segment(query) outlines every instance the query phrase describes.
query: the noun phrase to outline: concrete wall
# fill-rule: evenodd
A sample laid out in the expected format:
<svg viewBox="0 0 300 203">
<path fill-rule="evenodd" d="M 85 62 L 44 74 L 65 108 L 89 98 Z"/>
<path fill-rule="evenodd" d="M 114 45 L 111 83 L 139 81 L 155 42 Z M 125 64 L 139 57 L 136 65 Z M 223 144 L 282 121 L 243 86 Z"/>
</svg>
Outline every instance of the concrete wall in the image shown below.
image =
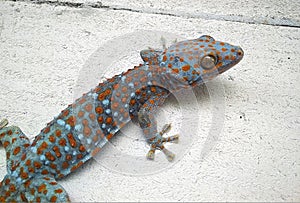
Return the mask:
<svg viewBox="0 0 300 203">
<path fill-rule="evenodd" d="M 161 153 L 157 153 L 157 161 L 152 163 L 144 159 L 130 163 L 121 159 L 115 164 L 109 147 L 98 157 L 73 174 L 59 182 L 64 186 L 73 201 L 255 201 L 300 201 L 300 53 L 300 5 L 299 1 L 190 1 L 185 0 L 175 1 L 143 1 L 106 1 L 98 2 L 78 0 L 74 1 L 60 1 L 22 2 L 4 1 L 0 2 L 0 117 L 7 117 L 11 125 L 17 125 L 32 139 L 56 115 L 72 101 L 80 88 L 88 90 L 104 77 L 110 77 L 140 63 L 138 52 L 148 46 L 161 46 L 159 37 L 163 32 L 169 45 L 174 38 L 193 38 L 208 34 L 219 40 L 241 46 L 245 53 L 244 59 L 236 66 L 205 87 L 195 88 L 195 99 L 180 105 L 176 101 L 175 97 L 170 98 L 159 113 L 159 126 L 170 122 L 174 126 L 169 135 L 180 132 L 181 140 L 178 145 L 168 144 L 168 148 L 178 155 L 177 161 L 170 165 Z M 123 131 L 125 138 L 118 138 L 113 142 L 119 150 L 132 156 L 136 160 L 147 152 L 148 148 L 144 143 L 132 140 L 141 140 L 141 131 L 132 124 Z M 131 39 L 132 43 L 119 44 L 129 46 L 129 50 L 117 59 L 113 49 L 118 54 L 119 46 L 105 47 L 119 40 L 123 37 Z M 94 62 L 104 63 L 110 58 L 115 63 L 109 67 L 99 66 L 97 75 L 91 74 L 85 68 Z M 200 116 L 195 119 L 195 114 L 186 117 L 190 125 L 182 124 L 180 108 L 199 112 Z M 6 174 L 5 151 L 0 147 L 0 178 Z M 152 35 L 144 41 L 134 39 L 136 33 L 150 30 L 158 35 Z M 103 58 L 92 58 L 107 48 L 111 50 L 111 54 Z M 90 86 L 77 87 L 80 80 L 88 80 L 91 75 Z M 139 171 L 134 164 L 146 163 Z M 145 175 L 144 170 L 153 172 Z M 212 132 L 215 137 L 210 137 Z"/>
</svg>

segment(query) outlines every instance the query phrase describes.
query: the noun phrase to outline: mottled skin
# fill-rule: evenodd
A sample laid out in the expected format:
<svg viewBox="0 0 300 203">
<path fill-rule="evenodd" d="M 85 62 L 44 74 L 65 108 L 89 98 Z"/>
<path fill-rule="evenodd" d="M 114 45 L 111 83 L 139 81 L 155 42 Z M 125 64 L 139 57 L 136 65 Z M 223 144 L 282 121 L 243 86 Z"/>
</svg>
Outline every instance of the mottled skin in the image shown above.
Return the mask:
<svg viewBox="0 0 300 203">
<path fill-rule="evenodd" d="M 4 119 L 0 125 L 0 141 L 5 148 L 7 159 L 7 174 L 1 183 L 0 194 L 0 201 L 41 201 L 62 202 L 69 201 L 68 195 L 62 186 L 55 181 L 62 178 L 75 170 L 101 150 L 108 141 L 132 118 L 136 117 L 150 145 L 150 150 L 147 155 L 147 159 L 153 159 L 156 148 L 162 150 L 170 161 L 174 158 L 174 154 L 164 148 L 163 142 L 177 141 L 178 135 L 165 138 L 161 136 L 170 129 L 170 125 L 166 125 L 162 131 L 158 133 L 154 115 L 155 109 L 163 103 L 170 93 L 185 88 L 198 85 L 217 76 L 239 62 L 243 56 L 243 52 L 240 47 L 217 41 L 209 36 L 203 36 L 197 39 L 176 43 L 164 50 L 144 50 L 140 52 L 144 63 L 110 79 L 100 84 L 67 107 L 37 135 L 31 144 L 28 139 L 17 126 L 4 127 L 8 124 Z"/>
</svg>

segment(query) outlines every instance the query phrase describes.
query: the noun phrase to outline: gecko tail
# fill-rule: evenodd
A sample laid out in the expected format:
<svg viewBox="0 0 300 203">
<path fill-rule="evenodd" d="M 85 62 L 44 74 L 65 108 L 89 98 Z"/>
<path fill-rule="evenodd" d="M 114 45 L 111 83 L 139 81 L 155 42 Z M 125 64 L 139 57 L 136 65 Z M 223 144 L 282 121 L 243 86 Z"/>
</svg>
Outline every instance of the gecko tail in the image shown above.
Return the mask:
<svg viewBox="0 0 300 203">
<path fill-rule="evenodd" d="M 6 151 L 7 165 L 7 171 L 10 172 L 16 167 L 20 160 L 21 160 L 22 156 L 30 145 L 30 142 L 27 136 L 23 133 L 19 127 L 15 126 L 11 126 L 5 127 L 8 125 L 8 121 L 5 119 L 0 122 L 0 142 L 4 147 Z"/>
<path fill-rule="evenodd" d="M 59 184 L 56 181 L 53 177 L 49 176 L 42 175 L 38 175 L 32 178 L 21 184 L 19 182 L 17 178 L 7 175 L 0 184 L 0 202 L 70 202 L 69 197 L 64 188 Z"/>
</svg>

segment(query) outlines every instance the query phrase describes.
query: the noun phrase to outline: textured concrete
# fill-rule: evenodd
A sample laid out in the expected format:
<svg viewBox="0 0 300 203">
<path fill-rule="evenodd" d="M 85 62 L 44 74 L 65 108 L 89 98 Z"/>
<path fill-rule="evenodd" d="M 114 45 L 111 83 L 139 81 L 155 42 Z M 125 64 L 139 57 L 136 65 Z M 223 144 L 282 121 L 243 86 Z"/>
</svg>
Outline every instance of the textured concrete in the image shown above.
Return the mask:
<svg viewBox="0 0 300 203">
<path fill-rule="evenodd" d="M 198 127 L 191 127 L 197 134 L 193 142 L 183 157 L 170 167 L 162 167 L 162 171 L 149 175 L 125 175 L 120 171 L 104 166 L 100 160 L 90 162 L 77 172 L 59 182 L 64 186 L 70 195 L 72 201 L 272 201 L 300 201 L 300 71 L 299 50 L 300 44 L 299 1 L 257 2 L 234 3 L 234 1 L 205 2 L 169 1 L 146 1 L 104 1 L 100 3 L 73 1 L 69 3 L 53 2 L 49 1 L 42 4 L 6 1 L 0 3 L 0 65 L 0 117 L 6 117 L 12 125 L 17 125 L 32 139 L 45 125 L 49 121 L 74 99 L 77 82 L 82 75 L 82 70 L 86 63 L 99 47 L 113 39 L 142 29 L 169 32 L 185 38 L 194 38 L 204 34 L 208 34 L 219 40 L 242 46 L 246 56 L 237 66 L 211 83 L 212 87 L 221 84 L 224 91 L 224 122 L 220 124 L 221 133 L 211 151 L 204 159 L 200 156 L 208 132 L 214 121 L 212 114 L 214 107 L 210 94 L 204 87 L 196 88 L 195 93 L 198 103 L 186 104 L 187 108 L 198 109 L 201 114 Z M 122 58 L 122 63 L 109 70 L 101 68 L 102 76 L 108 77 L 125 70 L 140 62 L 137 50 L 126 56 L 131 60 L 129 65 Z M 172 97 L 162 110 L 168 121 L 176 125 L 170 133 L 176 133 L 180 109 Z M 0 177 L 4 177 L 6 171 L 4 149 L 0 147 Z M 141 153 L 148 150 L 144 144 L 141 149 L 133 147 L 129 153 Z M 133 125 L 126 129 L 127 134 L 137 134 Z M 104 150 L 101 154 L 109 155 L 109 150 Z M 123 147 L 122 140 L 115 141 Z M 181 135 L 183 140 L 189 135 Z M 169 148 L 176 153 L 176 148 Z"/>
</svg>

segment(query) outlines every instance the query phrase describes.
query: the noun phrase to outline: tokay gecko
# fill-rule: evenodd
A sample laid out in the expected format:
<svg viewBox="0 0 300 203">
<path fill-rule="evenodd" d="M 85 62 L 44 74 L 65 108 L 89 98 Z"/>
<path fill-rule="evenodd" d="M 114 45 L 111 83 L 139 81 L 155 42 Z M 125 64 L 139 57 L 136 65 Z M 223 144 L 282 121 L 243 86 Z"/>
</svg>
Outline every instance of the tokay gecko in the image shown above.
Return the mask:
<svg viewBox="0 0 300 203">
<path fill-rule="evenodd" d="M 165 125 L 161 131 L 157 131 L 157 125 L 154 115 L 156 109 L 163 104 L 168 95 L 174 92 L 199 85 L 213 78 L 234 66 L 243 58 L 243 52 L 240 47 L 217 41 L 212 37 L 205 35 L 195 39 L 178 42 L 162 50 L 147 49 L 140 52 L 144 63 L 129 70 L 104 81 L 78 99 L 61 112 L 57 117 L 46 125 L 31 143 L 18 126 L 7 126 L 8 122 L 5 118 L 0 123 L 0 141 L 6 150 L 7 168 L 7 174 L 0 184 L 0 202 L 41 202 L 65 202 L 70 200 L 66 190 L 56 181 L 66 176 L 77 169 L 99 152 L 116 133 L 133 118 L 136 118 L 151 148 L 145 157 L 149 159 L 154 159 L 155 150 L 161 150 L 171 162 L 174 158 L 174 154 L 163 146 L 165 142 L 177 142 L 179 136 L 175 135 L 168 137 L 162 136 L 170 130 L 170 125 Z"/>
</svg>

